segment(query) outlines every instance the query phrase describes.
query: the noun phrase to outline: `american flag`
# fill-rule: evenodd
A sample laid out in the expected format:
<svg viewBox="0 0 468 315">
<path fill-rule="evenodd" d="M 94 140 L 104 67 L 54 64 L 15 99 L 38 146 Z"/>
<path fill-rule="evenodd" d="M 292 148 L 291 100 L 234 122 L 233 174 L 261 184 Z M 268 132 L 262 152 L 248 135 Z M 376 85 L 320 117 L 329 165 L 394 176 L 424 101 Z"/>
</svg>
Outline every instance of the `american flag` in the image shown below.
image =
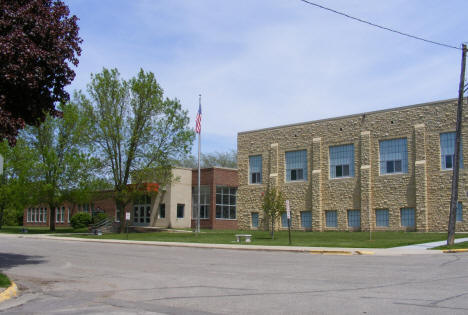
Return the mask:
<svg viewBox="0 0 468 315">
<path fill-rule="evenodd" d="M 200 103 L 196 118 L 196 127 L 195 129 L 196 133 L 200 134 L 201 130 L 201 117 L 202 113 L 201 109 L 201 105 Z"/>
</svg>

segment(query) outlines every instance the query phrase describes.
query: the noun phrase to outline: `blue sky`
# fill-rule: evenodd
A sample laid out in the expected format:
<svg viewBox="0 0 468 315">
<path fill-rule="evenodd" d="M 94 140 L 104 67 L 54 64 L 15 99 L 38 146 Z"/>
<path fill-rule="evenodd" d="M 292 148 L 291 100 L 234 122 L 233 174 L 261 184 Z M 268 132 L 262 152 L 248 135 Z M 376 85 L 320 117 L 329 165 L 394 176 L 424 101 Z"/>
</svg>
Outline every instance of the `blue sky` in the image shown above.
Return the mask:
<svg viewBox="0 0 468 315">
<path fill-rule="evenodd" d="M 461 52 L 428 44 L 374 28 L 316 8 L 297 0 L 117 0 L 65 0 L 73 14 L 78 15 L 83 50 L 76 77 L 69 90 L 85 89 L 91 74 L 101 71 L 103 67 L 118 68 L 124 78 L 131 78 L 142 68 L 155 74 L 167 97 L 178 98 L 189 112 L 193 125 L 198 107 L 198 94 L 202 94 L 203 119 L 202 124 L 202 146 L 204 152 L 221 152 L 236 148 L 237 132 L 363 112 L 457 97 Z M 419 36 L 457 46 L 468 40 L 468 24 L 466 20 L 468 0 L 395 0 L 383 1 L 361 0 L 316 0 L 315 2 L 379 24 Z"/>
</svg>

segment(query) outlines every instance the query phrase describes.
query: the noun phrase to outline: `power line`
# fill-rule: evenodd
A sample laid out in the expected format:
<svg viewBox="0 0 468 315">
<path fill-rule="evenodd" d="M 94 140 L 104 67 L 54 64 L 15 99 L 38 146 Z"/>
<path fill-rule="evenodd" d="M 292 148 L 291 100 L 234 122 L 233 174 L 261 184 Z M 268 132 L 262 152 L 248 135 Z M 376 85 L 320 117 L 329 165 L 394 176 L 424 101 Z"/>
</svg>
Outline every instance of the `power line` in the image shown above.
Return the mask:
<svg viewBox="0 0 468 315">
<path fill-rule="evenodd" d="M 401 35 L 418 40 L 437 45 L 453 49 L 462 50 L 461 48 L 454 46 L 434 41 L 423 38 L 413 35 L 396 30 L 380 25 L 361 19 L 333 9 L 329 8 L 307 0 L 298 0 L 307 4 L 326 10 L 343 16 L 354 20 L 363 23 L 382 29 L 388 31 Z"/>
</svg>

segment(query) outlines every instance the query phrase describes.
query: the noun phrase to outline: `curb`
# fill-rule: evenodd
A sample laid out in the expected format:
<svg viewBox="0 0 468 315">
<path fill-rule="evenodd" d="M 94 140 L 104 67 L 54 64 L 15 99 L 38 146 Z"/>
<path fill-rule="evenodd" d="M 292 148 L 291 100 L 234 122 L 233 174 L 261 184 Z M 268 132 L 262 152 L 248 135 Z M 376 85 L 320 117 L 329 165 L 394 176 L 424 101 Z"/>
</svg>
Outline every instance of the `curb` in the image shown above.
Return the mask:
<svg viewBox="0 0 468 315">
<path fill-rule="evenodd" d="M 443 253 L 455 253 L 464 252 L 468 252 L 468 249 L 450 249 L 448 250 L 443 250 Z"/>
<path fill-rule="evenodd" d="M 18 289 L 16 284 L 12 281 L 10 287 L 7 288 L 7 289 L 0 293 L 0 303 L 1 303 L 12 298 L 17 296 L 18 292 Z"/>
<path fill-rule="evenodd" d="M 360 255 L 374 255 L 374 252 L 370 251 L 363 251 L 359 250 L 354 252 L 357 254 Z"/>
<path fill-rule="evenodd" d="M 328 250 L 309 250 L 311 251 L 307 251 L 311 254 L 321 254 L 325 255 L 329 254 L 334 255 L 351 255 L 353 254 L 352 251 L 346 251 Z"/>
</svg>

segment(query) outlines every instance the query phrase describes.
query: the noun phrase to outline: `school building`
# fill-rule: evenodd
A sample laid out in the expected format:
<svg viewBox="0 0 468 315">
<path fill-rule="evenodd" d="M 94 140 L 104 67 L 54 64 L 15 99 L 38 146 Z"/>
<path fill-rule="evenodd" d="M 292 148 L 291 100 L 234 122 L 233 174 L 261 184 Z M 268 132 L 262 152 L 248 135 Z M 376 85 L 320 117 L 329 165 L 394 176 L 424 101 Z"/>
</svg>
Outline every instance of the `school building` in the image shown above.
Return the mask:
<svg viewBox="0 0 468 315">
<path fill-rule="evenodd" d="M 132 228 L 142 230 L 146 227 L 165 228 L 191 228 L 195 227 L 198 208 L 198 169 L 174 167 L 172 171 L 175 181 L 161 188 L 157 183 L 148 183 L 144 185 L 144 189 L 158 190 L 158 195 L 152 194 L 144 195 L 125 207 L 125 211 L 131 214 L 129 225 Z M 238 178 L 236 169 L 215 167 L 201 169 L 200 204 L 201 211 L 200 224 L 202 228 L 219 229 L 237 229 L 237 213 L 236 202 Z M 89 204 L 77 204 L 66 202 L 56 209 L 55 221 L 57 227 L 70 227 L 70 220 L 73 215 L 80 212 L 86 212 L 92 214 L 100 212 L 104 212 L 110 217 L 114 219 L 114 227 L 117 231 L 119 224 L 119 213 L 116 208 L 115 202 L 112 197 L 112 192 L 106 191 L 97 194 L 96 198 Z M 50 223 L 50 210 L 46 204 L 30 206 L 24 210 L 23 221 L 24 226 L 37 226 L 48 227 Z"/>
<path fill-rule="evenodd" d="M 238 225 L 240 229 L 261 229 L 268 223 L 263 214 L 262 203 L 263 194 L 269 186 L 276 186 L 290 202 L 292 214 L 292 228 L 317 231 L 337 230 L 344 231 L 367 230 L 384 230 L 447 231 L 450 202 L 454 150 L 457 100 L 452 99 L 353 115 L 238 133 L 238 154 L 239 184 L 237 198 Z M 461 163 L 456 227 L 456 231 L 468 231 L 468 218 L 466 211 L 468 204 L 468 173 L 462 162 L 468 160 L 464 147 L 468 148 L 467 128 L 462 126 Z M 462 124 L 466 127 L 468 120 L 468 110 L 465 99 Z M 285 213 L 278 223 L 279 228 L 287 228 Z"/>
</svg>

